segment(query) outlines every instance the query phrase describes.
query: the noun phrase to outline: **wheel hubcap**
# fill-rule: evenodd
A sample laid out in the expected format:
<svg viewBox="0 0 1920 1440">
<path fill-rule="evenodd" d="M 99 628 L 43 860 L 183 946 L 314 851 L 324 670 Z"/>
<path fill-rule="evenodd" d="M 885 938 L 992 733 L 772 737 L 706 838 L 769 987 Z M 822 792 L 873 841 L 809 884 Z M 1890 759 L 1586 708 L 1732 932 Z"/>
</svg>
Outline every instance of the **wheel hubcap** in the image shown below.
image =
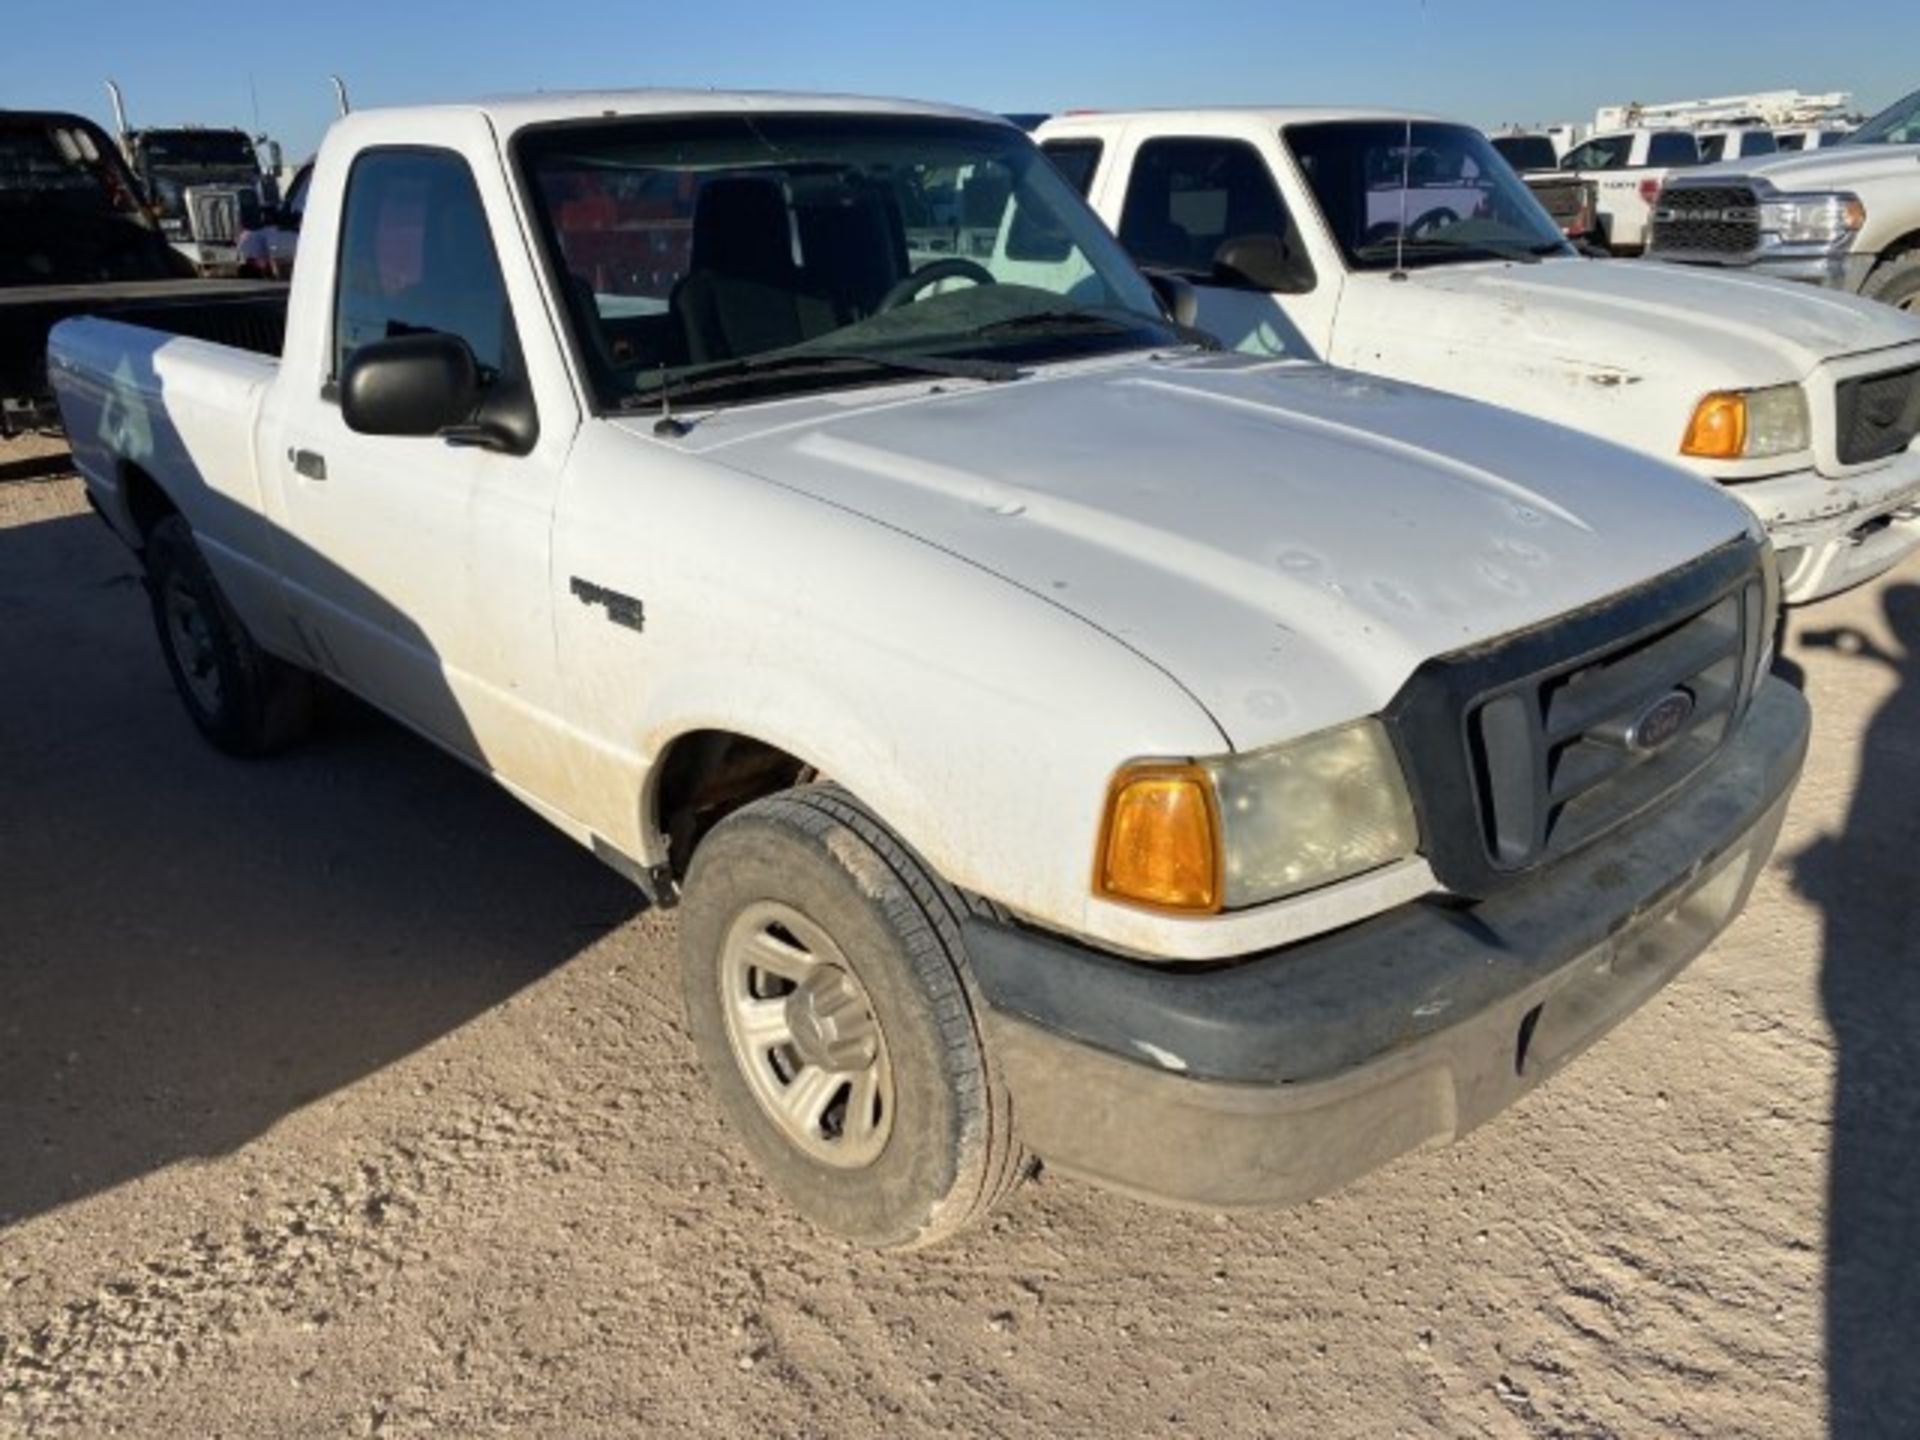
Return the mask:
<svg viewBox="0 0 1920 1440">
<path fill-rule="evenodd" d="M 839 1168 L 862 1168 L 878 1158 L 892 1130 L 893 1081 L 884 1038 L 867 992 L 833 938 L 795 909 L 779 902 L 761 902 L 743 911 L 726 933 L 720 969 L 724 1018 L 733 1057 L 763 1111 L 789 1141 L 815 1159 Z"/>
<path fill-rule="evenodd" d="M 169 643 L 186 687 L 194 700 L 209 714 L 219 711 L 224 694 L 211 625 L 203 598 L 175 574 L 168 578 L 164 596 L 164 605 Z"/>
</svg>

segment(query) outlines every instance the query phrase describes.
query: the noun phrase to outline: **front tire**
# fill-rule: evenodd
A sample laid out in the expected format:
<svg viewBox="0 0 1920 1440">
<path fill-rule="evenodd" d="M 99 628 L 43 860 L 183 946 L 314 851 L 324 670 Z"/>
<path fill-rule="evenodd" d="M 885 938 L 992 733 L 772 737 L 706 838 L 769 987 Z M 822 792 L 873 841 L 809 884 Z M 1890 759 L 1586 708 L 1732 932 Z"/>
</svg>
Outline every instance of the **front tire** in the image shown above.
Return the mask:
<svg viewBox="0 0 1920 1440">
<path fill-rule="evenodd" d="M 250 757 L 271 753 L 302 737 L 311 726 L 314 697 L 313 676 L 260 650 L 221 592 L 183 517 L 173 513 L 160 519 L 147 537 L 144 554 L 150 600 L 163 654 L 177 690 L 197 728 L 214 746 L 231 755 Z"/>
<path fill-rule="evenodd" d="M 690 1030 L 721 1107 L 773 1185 L 815 1225 L 873 1248 L 915 1248 L 936 1242 L 979 1220 L 1018 1180 L 1022 1163 L 1006 1096 L 987 1054 L 959 925 L 966 903 L 856 801 L 834 786 L 805 786 L 746 806 L 717 826 L 696 851 L 681 908 L 682 968 Z"/>
<path fill-rule="evenodd" d="M 1877 300 L 1909 313 L 1920 314 L 1920 250 L 1911 250 L 1890 261 L 1884 262 L 1872 271 L 1860 292 L 1866 297 Z"/>
</svg>

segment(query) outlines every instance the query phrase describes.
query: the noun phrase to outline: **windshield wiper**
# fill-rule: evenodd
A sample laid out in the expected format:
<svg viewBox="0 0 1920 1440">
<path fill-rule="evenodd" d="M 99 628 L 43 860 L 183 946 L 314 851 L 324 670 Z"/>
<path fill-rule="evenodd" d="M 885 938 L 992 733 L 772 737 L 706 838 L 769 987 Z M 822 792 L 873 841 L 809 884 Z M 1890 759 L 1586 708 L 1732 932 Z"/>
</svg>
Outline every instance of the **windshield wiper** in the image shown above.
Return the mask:
<svg viewBox="0 0 1920 1440">
<path fill-rule="evenodd" d="M 997 382 L 1017 379 L 1021 372 L 1016 365 L 995 361 L 909 355 L 890 355 L 820 349 L 801 352 L 786 350 L 715 363 L 681 379 L 671 380 L 623 398 L 616 407 L 626 412 L 655 404 L 738 387 L 744 382 L 755 380 L 886 373 Z"/>
<path fill-rule="evenodd" d="M 1402 246 L 1391 240 L 1381 241 L 1359 247 L 1353 252 L 1356 258 L 1373 259 L 1394 257 L 1400 254 L 1415 255 L 1443 254 L 1464 257 L 1479 257 L 1537 265 L 1550 250 L 1500 247 L 1483 242 L 1453 241 L 1438 237 L 1426 237 L 1419 239 L 1408 239 Z"/>
<path fill-rule="evenodd" d="M 1094 308 L 1047 308 L 988 322 L 968 330 L 970 337 L 1016 334 L 1025 331 L 1039 332 L 1079 328 L 1098 330 L 1105 333 L 1128 333 L 1156 325 L 1172 331 L 1180 341 L 1214 352 L 1224 347 L 1216 337 L 1168 318 L 1112 313 Z"/>
</svg>

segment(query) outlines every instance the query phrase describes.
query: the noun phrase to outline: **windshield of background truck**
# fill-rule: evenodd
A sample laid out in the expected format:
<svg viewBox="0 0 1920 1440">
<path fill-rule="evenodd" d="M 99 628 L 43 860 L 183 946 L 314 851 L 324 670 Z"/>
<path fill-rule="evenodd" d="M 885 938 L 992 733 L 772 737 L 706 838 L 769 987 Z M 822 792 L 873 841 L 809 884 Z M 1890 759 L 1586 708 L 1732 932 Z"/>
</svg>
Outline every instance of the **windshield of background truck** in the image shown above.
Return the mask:
<svg viewBox="0 0 1920 1440">
<path fill-rule="evenodd" d="M 1491 142 L 1496 150 L 1518 172 L 1555 170 L 1559 162 L 1552 140 L 1543 135 L 1511 135 L 1493 137 Z"/>
<path fill-rule="evenodd" d="M 1413 268 L 1490 259 L 1532 259 L 1571 252 L 1561 232 L 1530 191 L 1481 133 L 1468 127 L 1434 122 L 1358 121 L 1288 126 L 1284 136 L 1347 263 L 1356 270 L 1391 270 L 1398 263 Z"/>
<path fill-rule="evenodd" d="M 215 131 L 146 131 L 140 137 L 139 148 L 148 165 L 155 169 L 208 169 L 257 171 L 258 167 L 252 143 L 243 133 Z"/>
<path fill-rule="evenodd" d="M 1920 144 L 1920 91 L 1916 91 L 1882 111 L 1840 142 L 1844 144 Z"/>
<path fill-rule="evenodd" d="M 958 119 L 837 113 L 637 119 L 531 129 L 514 146 L 547 261 L 565 298 L 578 352 L 603 404 L 614 408 L 685 380 L 770 355 L 1036 360 L 1166 343 L 1173 338 L 1150 287 L 1099 220 L 1025 135 L 1009 126 Z"/>
</svg>

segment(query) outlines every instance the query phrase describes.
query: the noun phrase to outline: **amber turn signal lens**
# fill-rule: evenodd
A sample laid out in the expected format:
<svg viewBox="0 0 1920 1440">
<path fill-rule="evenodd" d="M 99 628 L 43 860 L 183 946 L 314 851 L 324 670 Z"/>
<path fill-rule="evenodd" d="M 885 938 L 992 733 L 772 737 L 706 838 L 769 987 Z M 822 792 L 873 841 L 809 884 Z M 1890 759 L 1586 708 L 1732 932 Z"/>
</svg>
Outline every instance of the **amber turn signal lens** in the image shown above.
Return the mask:
<svg viewBox="0 0 1920 1440">
<path fill-rule="evenodd" d="M 1686 432 L 1681 449 L 1684 455 L 1700 458 L 1739 459 L 1745 451 L 1747 435 L 1747 404 L 1744 395 L 1718 392 L 1706 396 L 1697 405 Z"/>
<path fill-rule="evenodd" d="M 1185 765 L 1142 765 L 1120 771 L 1110 788 L 1100 844 L 1096 890 L 1105 897 L 1148 907 L 1192 913 L 1212 913 L 1220 908 L 1222 890 L 1219 837 L 1212 782 L 1200 767 Z"/>
</svg>

